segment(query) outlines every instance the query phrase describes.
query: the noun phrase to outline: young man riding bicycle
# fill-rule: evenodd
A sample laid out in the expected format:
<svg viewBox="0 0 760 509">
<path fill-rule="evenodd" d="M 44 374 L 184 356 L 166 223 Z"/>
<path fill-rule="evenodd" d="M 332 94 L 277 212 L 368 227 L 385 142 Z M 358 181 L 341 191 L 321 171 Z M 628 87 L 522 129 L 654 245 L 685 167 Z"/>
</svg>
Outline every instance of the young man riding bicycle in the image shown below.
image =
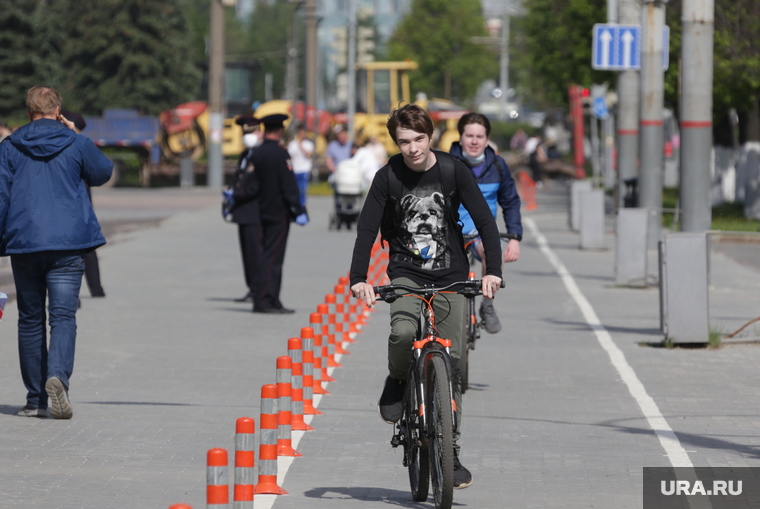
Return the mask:
<svg viewBox="0 0 760 509">
<path fill-rule="evenodd" d="M 463 240 L 458 211 L 460 203 L 468 211 L 483 240 L 487 271 L 482 280 L 482 292 L 485 298 L 493 298 L 501 283 L 501 253 L 497 227 L 492 214 L 472 174 L 466 166 L 445 153 L 432 151 L 430 147 L 434 126 L 426 111 L 415 105 L 406 105 L 395 110 L 390 116 L 386 127 L 402 154 L 392 157 L 388 164 L 377 172 L 366 198 L 358 224 L 350 275 L 353 295 L 371 307 L 377 300 L 372 287 L 366 281 L 371 249 L 382 226 L 382 239 L 388 243 L 390 251 L 387 273 L 392 283 L 418 287 L 425 285 L 441 286 L 467 279 L 469 268 Z M 410 297 L 401 297 L 391 304 L 391 330 L 388 346 L 389 373 L 378 407 L 382 419 L 390 423 L 398 422 L 403 412 L 403 400 L 411 357 L 412 344 L 417 334 L 419 312 L 422 300 Z M 454 362 L 454 388 L 458 427 L 461 428 L 462 410 L 458 363 L 463 347 L 462 335 L 465 297 L 456 293 L 433 300 L 437 327 L 441 336 L 452 341 L 451 351 Z M 472 482 L 472 475 L 459 461 L 458 428 L 454 432 L 455 467 L 454 488 L 467 488 Z"/>
<path fill-rule="evenodd" d="M 460 141 L 452 144 L 450 154 L 465 163 L 472 173 L 488 204 L 494 217 L 497 213 L 497 204 L 501 206 L 509 240 L 503 255 L 503 262 L 518 261 L 520 254 L 519 243 L 523 237 L 520 209 L 520 200 L 514 180 L 505 161 L 489 145 L 491 126 L 488 118 L 481 114 L 471 112 L 462 116 L 458 122 Z M 493 300 L 486 297 L 481 302 L 480 315 L 484 322 L 486 331 L 492 334 L 498 333 L 501 329 L 501 324 L 493 306 Z M 477 234 L 478 230 L 467 212 L 461 206 L 459 211 L 464 234 Z M 477 241 L 470 246 L 478 260 L 483 260 L 483 250 L 481 242 Z"/>
</svg>

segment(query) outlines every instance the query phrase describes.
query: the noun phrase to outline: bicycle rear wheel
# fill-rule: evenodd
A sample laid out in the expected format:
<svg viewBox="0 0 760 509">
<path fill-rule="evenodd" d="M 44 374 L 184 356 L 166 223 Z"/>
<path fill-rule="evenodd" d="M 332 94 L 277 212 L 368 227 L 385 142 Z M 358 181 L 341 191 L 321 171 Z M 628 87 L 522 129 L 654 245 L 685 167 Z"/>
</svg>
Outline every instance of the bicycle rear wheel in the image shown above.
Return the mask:
<svg viewBox="0 0 760 509">
<path fill-rule="evenodd" d="M 420 429 L 419 407 L 416 390 L 417 382 L 416 376 L 411 376 L 407 384 L 407 404 L 405 410 L 407 456 L 407 462 L 411 492 L 414 500 L 420 502 L 427 500 L 429 485 L 429 456 L 428 441 Z"/>
<path fill-rule="evenodd" d="M 426 376 L 427 390 L 428 441 L 429 445 L 431 478 L 436 509 L 450 509 L 453 501 L 454 452 L 453 444 L 452 402 L 445 362 L 440 356 L 433 356 L 428 363 Z"/>
</svg>

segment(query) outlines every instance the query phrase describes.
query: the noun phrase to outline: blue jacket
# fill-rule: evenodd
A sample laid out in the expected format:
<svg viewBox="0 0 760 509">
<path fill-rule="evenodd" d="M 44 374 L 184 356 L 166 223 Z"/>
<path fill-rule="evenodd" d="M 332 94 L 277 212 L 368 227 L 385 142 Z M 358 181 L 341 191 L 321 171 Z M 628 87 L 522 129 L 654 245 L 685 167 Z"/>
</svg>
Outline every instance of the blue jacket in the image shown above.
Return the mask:
<svg viewBox="0 0 760 509">
<path fill-rule="evenodd" d="M 504 159 L 496 154 L 489 145 L 485 151 L 485 167 L 480 177 L 476 177 L 476 181 L 482 192 L 495 218 L 497 213 L 497 204 L 501 206 L 506 227 L 508 233 L 517 235 L 520 240 L 523 233 L 520 210 L 520 200 L 514 180 Z M 475 230 L 475 226 L 466 209 L 460 206 L 459 213 L 463 226 L 462 231 L 467 234 Z M 463 152 L 459 142 L 453 142 L 449 153 L 466 164 L 467 168 L 471 168 L 463 156 Z"/>
<path fill-rule="evenodd" d="M 87 194 L 85 185 L 98 186 L 107 182 L 111 175 L 113 165 L 87 137 L 77 134 L 57 121 L 43 118 L 29 123 L 15 131 L 0 144 L 0 255 L 27 253 L 51 250 L 64 250 L 91 249 L 106 243 Z"/>
</svg>

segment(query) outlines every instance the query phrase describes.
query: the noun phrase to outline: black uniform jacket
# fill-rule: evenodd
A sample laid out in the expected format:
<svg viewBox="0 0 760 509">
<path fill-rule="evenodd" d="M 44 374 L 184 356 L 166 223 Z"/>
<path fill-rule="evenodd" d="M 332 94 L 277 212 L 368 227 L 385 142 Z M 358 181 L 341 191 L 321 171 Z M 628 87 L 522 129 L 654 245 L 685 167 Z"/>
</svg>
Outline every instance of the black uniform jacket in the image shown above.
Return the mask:
<svg viewBox="0 0 760 509">
<path fill-rule="evenodd" d="M 253 166 L 250 161 L 252 155 L 255 148 L 246 150 L 242 153 L 233 177 L 232 189 L 234 198 L 234 205 L 232 209 L 232 221 L 238 224 L 260 224 L 259 200 L 260 188 L 257 176 Z"/>
<path fill-rule="evenodd" d="M 259 185 L 259 204 L 260 218 L 262 222 L 276 222 L 285 217 L 292 221 L 299 215 L 306 212 L 301 204 L 298 188 L 288 152 L 275 140 L 265 139 L 262 144 L 255 148 L 250 158 L 251 163 Z"/>
</svg>

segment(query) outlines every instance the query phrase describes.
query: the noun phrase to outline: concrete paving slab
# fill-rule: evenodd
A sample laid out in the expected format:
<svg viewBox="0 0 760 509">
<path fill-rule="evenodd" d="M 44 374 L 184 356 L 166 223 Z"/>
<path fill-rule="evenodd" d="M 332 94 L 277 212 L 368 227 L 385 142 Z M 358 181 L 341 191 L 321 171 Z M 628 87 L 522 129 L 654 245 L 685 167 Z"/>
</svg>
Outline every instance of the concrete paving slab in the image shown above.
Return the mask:
<svg viewBox="0 0 760 509">
<path fill-rule="evenodd" d="M 233 449 L 234 419 L 247 415 L 258 420 L 260 385 L 275 382 L 275 357 L 286 354 L 286 340 L 308 324 L 308 315 L 348 270 L 354 234 L 327 231 L 330 197 L 309 199 L 312 221 L 306 228 L 292 227 L 286 260 L 283 302 L 298 311 L 290 317 L 252 315 L 249 306 L 232 302 L 245 292 L 235 226 L 222 223 L 216 193 L 197 192 L 195 197 L 178 196 L 174 213 L 138 193 L 118 195 L 111 203 L 115 218 L 129 216 L 127 204 L 142 206 L 161 223 L 153 228 L 132 231 L 99 252 L 107 299 L 88 299 L 84 290 L 80 311 L 77 362 L 70 392 L 75 415 L 69 422 L 15 417 L 24 399 L 15 346 L 15 303 L 9 304 L 0 329 L 0 506 L 12 508 L 166 507 L 179 502 L 204 507 L 205 453 L 211 447 Z M 455 492 L 455 505 L 483 508 L 520 507 L 641 507 L 642 467 L 669 466 L 668 458 L 644 414 L 533 236 L 525 235 L 520 261 L 504 267 L 508 287 L 495 300 L 504 328 L 497 336 L 484 334 L 472 355 L 471 390 L 465 395 L 462 460 L 476 478 L 471 488 Z M 572 276 L 695 466 L 760 466 L 755 405 L 760 347 L 736 343 L 716 350 L 654 348 L 645 344 L 660 342 L 658 290 L 618 288 L 614 283 L 614 240 L 608 230 L 604 250 L 580 251 L 577 234 L 568 231 L 566 187 L 554 182 L 538 194 L 539 209 L 528 214 Z M 393 427 L 380 421 L 375 408 L 386 372 L 387 305 L 380 303 L 364 332 L 352 344 L 318 408 L 325 414 L 312 419 L 315 431 L 299 436 L 298 449 L 304 456 L 291 461 L 281 485 L 291 494 L 283 497 L 257 497 L 256 508 L 433 507 L 412 501 L 400 452 L 389 445 Z M 711 257 L 710 320 L 733 327 L 758 309 L 760 272 L 717 252 Z M 105 215 L 109 207 L 95 195 L 97 211 Z"/>
</svg>

